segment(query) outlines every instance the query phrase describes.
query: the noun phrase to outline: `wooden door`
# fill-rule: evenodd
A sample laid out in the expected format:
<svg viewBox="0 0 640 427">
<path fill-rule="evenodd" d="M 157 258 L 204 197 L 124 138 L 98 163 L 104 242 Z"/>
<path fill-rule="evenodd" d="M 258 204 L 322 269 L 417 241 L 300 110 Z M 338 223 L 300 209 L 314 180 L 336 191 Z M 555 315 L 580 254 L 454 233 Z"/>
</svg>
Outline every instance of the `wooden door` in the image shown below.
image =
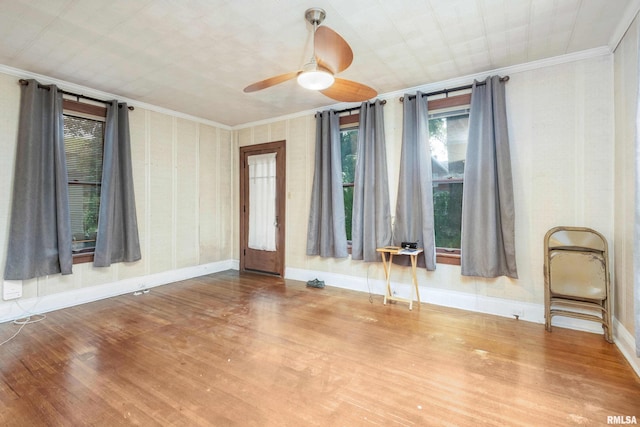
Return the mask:
<svg viewBox="0 0 640 427">
<path fill-rule="evenodd" d="M 254 271 L 284 276 L 285 235 L 285 147 L 285 140 L 263 144 L 240 147 L 240 259 L 240 271 Z M 275 183 L 275 217 L 273 223 L 275 230 L 275 249 L 260 249 L 250 243 L 250 234 L 256 230 L 250 230 L 250 219 L 255 220 L 251 215 L 265 215 L 259 208 L 251 205 L 251 191 L 256 187 L 251 183 L 249 162 L 252 156 L 259 156 L 271 153 L 275 153 L 276 172 Z"/>
</svg>

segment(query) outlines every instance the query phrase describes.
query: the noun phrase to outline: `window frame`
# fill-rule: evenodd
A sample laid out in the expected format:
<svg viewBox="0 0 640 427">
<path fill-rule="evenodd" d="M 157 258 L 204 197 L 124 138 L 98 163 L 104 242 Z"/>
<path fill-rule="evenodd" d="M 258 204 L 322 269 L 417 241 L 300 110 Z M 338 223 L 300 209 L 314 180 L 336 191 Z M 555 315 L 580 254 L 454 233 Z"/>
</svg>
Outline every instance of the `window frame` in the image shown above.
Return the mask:
<svg viewBox="0 0 640 427">
<path fill-rule="evenodd" d="M 70 99 L 63 98 L 63 121 L 65 116 L 69 116 L 106 122 L 107 108 L 101 106 L 72 100 Z M 94 250 L 72 254 L 73 264 L 89 263 L 94 261 L 95 247 Z M 104 149 L 104 128 L 103 130 L 103 151 Z M 67 181 L 67 185 L 70 185 L 69 181 Z"/>
<path fill-rule="evenodd" d="M 428 100 L 428 110 L 429 114 L 437 113 L 442 110 L 453 108 L 459 108 L 470 107 L 471 99 L 471 92 L 452 96 L 444 95 L 444 97 L 430 100 Z M 455 248 L 450 248 L 436 247 L 436 263 L 452 265 L 461 265 L 461 249 Z M 457 178 L 459 179 L 436 180 L 432 180 L 433 183 L 462 183 L 464 189 L 464 180 Z"/>
</svg>

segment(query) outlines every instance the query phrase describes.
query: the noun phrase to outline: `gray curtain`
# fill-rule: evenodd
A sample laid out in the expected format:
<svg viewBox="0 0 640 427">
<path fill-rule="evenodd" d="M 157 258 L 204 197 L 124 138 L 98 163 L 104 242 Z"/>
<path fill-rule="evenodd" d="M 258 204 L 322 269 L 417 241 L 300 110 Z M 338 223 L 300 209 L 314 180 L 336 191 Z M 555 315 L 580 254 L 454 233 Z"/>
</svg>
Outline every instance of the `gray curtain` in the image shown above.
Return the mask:
<svg viewBox="0 0 640 427">
<path fill-rule="evenodd" d="M 137 222 L 131 160 L 129 125 L 127 105 L 112 101 L 107 107 L 104 142 L 103 172 L 101 190 L 99 220 L 94 258 L 94 267 L 106 267 L 115 262 L 132 262 L 141 259 Z"/>
<path fill-rule="evenodd" d="M 383 111 L 383 105 L 378 99 L 373 105 L 368 102 L 363 102 L 360 110 L 356 168 L 355 172 L 352 220 L 352 260 L 363 260 L 367 262 L 380 261 L 380 257 L 376 250 L 379 247 L 390 245 L 392 240 L 386 152 L 385 143 Z"/>
<path fill-rule="evenodd" d="M 433 202 L 432 173 L 428 120 L 428 99 L 419 91 L 415 97 L 404 96 L 403 107 L 403 130 L 398 195 L 394 228 L 394 244 L 399 245 L 402 241 L 417 242 L 419 247 L 423 247 L 425 252 L 418 257 L 418 265 L 424 267 L 428 270 L 436 270 L 436 261 Z M 409 257 L 395 257 L 394 262 L 408 265 Z"/>
<path fill-rule="evenodd" d="M 334 110 L 317 113 L 316 132 L 315 165 L 310 212 L 308 224 L 307 249 L 307 255 L 319 255 L 323 257 L 329 257 L 344 258 L 348 256 L 345 224 L 345 218 L 342 179 L 341 148 L 340 139 L 339 118 Z"/>
<path fill-rule="evenodd" d="M 68 197 L 68 183 L 64 145 L 64 135 L 62 95 L 54 85 L 43 87 L 34 80 L 29 80 L 27 85 L 21 86 L 21 96 L 16 159 L 6 264 L 4 278 L 8 280 L 21 280 L 58 273 L 70 274 L 72 270 L 71 231 Z"/>
<path fill-rule="evenodd" d="M 484 84 L 473 83 L 470 109 L 469 132 L 464 178 L 461 248 L 461 275 L 488 277 L 506 276 L 517 279 L 514 224 L 515 219 L 511 165 L 505 101 L 505 84 L 497 75 L 486 79 Z"/>
</svg>

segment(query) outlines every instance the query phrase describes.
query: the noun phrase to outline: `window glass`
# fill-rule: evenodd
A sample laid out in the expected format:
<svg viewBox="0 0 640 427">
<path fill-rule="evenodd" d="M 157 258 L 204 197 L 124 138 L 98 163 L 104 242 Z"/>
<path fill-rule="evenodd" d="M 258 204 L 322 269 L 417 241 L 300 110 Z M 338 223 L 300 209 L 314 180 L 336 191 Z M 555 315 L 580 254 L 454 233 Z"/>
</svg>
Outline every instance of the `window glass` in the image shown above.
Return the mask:
<svg viewBox="0 0 640 427">
<path fill-rule="evenodd" d="M 436 248 L 455 249 L 460 249 L 461 227 L 462 195 L 468 133 L 469 119 L 468 109 L 440 112 L 430 114 L 429 127 L 429 137 L 431 152 L 435 232 Z"/>
<path fill-rule="evenodd" d="M 345 225 L 347 238 L 348 242 L 352 240 L 352 216 L 353 200 L 354 182 L 357 152 L 358 130 L 358 124 L 355 123 L 341 129 L 341 150 L 342 176 L 344 200 L 345 216 Z"/>
<path fill-rule="evenodd" d="M 68 177 L 69 200 L 72 236 L 72 249 L 74 254 L 93 252 L 96 238 L 100 200 L 100 193 L 102 174 L 104 125 L 103 121 L 64 114 L 64 135 Z"/>
</svg>

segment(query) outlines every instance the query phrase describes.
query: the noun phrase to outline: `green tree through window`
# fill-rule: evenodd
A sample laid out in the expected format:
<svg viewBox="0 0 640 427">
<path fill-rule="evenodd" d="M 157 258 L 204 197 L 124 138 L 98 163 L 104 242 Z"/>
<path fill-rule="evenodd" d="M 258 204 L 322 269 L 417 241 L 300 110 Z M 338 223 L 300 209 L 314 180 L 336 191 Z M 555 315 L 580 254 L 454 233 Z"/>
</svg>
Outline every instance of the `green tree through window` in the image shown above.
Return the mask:
<svg viewBox="0 0 640 427">
<path fill-rule="evenodd" d="M 446 249 L 459 249 L 461 245 L 461 221 L 464 168 L 468 135 L 468 112 L 465 110 L 432 114 L 429 123 L 429 139 L 431 152 L 434 212 L 435 237 L 436 247 Z"/>
<path fill-rule="evenodd" d="M 341 129 L 341 150 L 342 176 L 345 212 L 345 225 L 347 238 L 348 242 L 352 240 L 352 220 L 353 198 L 355 171 L 357 152 L 358 129 L 357 124 L 355 126 L 351 125 L 347 128 Z"/>
</svg>

